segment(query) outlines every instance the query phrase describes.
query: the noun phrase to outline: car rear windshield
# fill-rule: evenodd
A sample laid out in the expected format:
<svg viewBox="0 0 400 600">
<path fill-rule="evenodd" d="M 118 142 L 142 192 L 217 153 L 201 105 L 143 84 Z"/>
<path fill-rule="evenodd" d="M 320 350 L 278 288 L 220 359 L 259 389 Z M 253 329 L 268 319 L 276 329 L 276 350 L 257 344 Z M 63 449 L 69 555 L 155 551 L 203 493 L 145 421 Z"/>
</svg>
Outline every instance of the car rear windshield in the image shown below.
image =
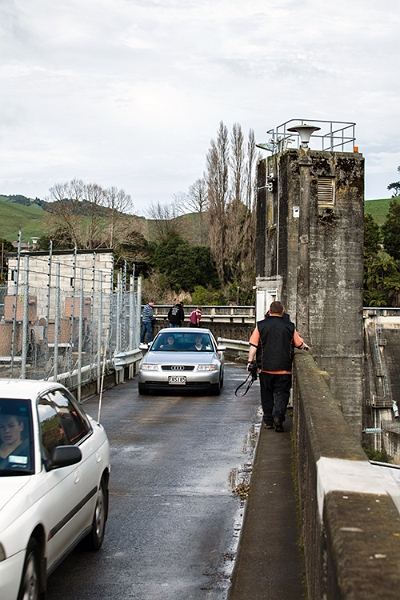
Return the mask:
<svg viewBox="0 0 400 600">
<path fill-rule="evenodd" d="M 0 476 L 19 475 L 31 474 L 33 466 L 33 446 L 32 429 L 31 406 L 30 401 L 26 400 L 15 400 L 0 398 Z"/>
<path fill-rule="evenodd" d="M 185 352 L 208 352 L 213 351 L 213 346 L 211 338 L 209 334 L 205 333 L 200 334 L 195 332 L 193 333 L 171 333 L 163 333 L 158 335 L 151 347 L 151 351 L 162 352 L 166 351 Z"/>
</svg>

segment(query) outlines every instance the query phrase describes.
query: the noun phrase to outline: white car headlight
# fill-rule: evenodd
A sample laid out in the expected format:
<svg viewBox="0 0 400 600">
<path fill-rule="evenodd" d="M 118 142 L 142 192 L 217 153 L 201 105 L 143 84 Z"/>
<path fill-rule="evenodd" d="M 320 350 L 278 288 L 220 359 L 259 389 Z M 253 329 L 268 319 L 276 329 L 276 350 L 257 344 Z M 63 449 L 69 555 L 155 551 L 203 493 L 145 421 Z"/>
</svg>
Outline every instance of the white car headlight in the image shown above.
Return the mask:
<svg viewBox="0 0 400 600">
<path fill-rule="evenodd" d="M 6 561 L 6 555 L 3 547 L 1 543 L 0 544 L 0 562 L 4 561 L 5 559 Z"/>
<path fill-rule="evenodd" d="M 146 364 L 146 363 L 142 365 L 141 368 L 143 370 L 155 371 L 158 370 L 158 365 L 156 364 Z"/>
<path fill-rule="evenodd" d="M 218 369 L 217 368 L 216 365 L 212 364 L 203 364 L 205 365 L 200 365 L 198 366 L 198 370 L 210 371 L 214 371 Z"/>
</svg>

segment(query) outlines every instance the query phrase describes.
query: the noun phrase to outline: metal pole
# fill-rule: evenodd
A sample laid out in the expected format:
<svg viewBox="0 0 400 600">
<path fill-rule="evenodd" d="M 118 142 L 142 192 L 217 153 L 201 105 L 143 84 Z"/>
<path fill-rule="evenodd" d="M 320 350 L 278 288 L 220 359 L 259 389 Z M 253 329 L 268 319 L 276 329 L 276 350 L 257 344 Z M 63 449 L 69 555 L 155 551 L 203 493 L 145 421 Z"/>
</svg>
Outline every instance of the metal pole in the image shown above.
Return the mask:
<svg viewBox="0 0 400 600">
<path fill-rule="evenodd" d="M 95 357 L 94 330 L 94 324 L 95 310 L 94 306 L 95 300 L 95 288 L 96 266 L 96 254 L 94 251 L 93 254 L 91 292 L 90 317 L 90 355 L 91 375 L 91 379 L 94 380 L 94 373 L 92 372 L 95 361 Z"/>
<path fill-rule="evenodd" d="M 74 324 L 75 302 L 76 273 L 77 250 L 76 245 L 74 249 L 73 266 L 73 275 L 71 283 L 72 290 L 71 305 L 71 311 L 70 334 L 70 342 L 69 363 L 70 361 L 69 367 L 69 371 L 72 372 L 72 361 L 74 342 Z"/>
<path fill-rule="evenodd" d="M 99 395 L 101 386 L 101 361 L 102 339 L 102 300 L 102 281 L 103 273 L 101 269 L 99 272 L 98 307 L 98 313 L 97 346 L 97 379 L 96 390 Z M 105 351 L 105 339 L 104 341 L 104 353 Z"/>
<path fill-rule="evenodd" d="M 134 276 L 133 273 L 130 277 L 130 282 L 129 305 L 130 309 L 129 312 L 129 350 L 133 350 L 134 348 L 134 291 Z"/>
<path fill-rule="evenodd" d="M 298 267 L 297 290 L 297 309 L 296 313 L 297 323 L 297 328 L 300 334 L 308 342 L 310 341 L 309 334 L 309 302 L 310 280 L 309 250 L 310 242 L 310 217 L 311 213 L 310 180 L 310 167 L 312 163 L 311 159 L 306 150 L 302 149 L 299 160 L 300 170 L 300 201 L 299 224 L 299 248 Z"/>
<path fill-rule="evenodd" d="M 135 346 L 138 347 L 140 340 L 140 324 L 141 326 L 140 318 L 141 314 L 142 294 L 142 281 L 141 277 L 137 277 L 137 288 L 136 311 L 136 321 L 135 334 L 136 332 Z"/>
<path fill-rule="evenodd" d="M 28 296 L 29 290 L 28 283 L 29 261 L 29 256 L 25 254 L 24 261 L 24 297 L 23 310 L 22 333 L 22 352 L 21 359 L 22 357 L 21 372 L 20 379 L 26 379 L 26 364 L 27 360 L 28 338 Z"/>
<path fill-rule="evenodd" d="M 46 322 L 44 330 L 44 336 L 46 352 L 45 351 L 46 357 L 46 364 L 48 357 L 49 352 L 48 339 L 48 335 L 50 315 L 50 307 L 51 285 L 51 275 L 52 259 L 53 243 L 50 239 L 49 249 L 48 270 L 47 296 L 46 300 L 47 302 L 46 318 Z"/>
<path fill-rule="evenodd" d="M 120 349 L 120 323 L 121 301 L 121 297 L 120 299 L 121 291 L 121 269 L 118 273 L 117 278 L 117 300 L 116 323 L 116 346 L 115 350 L 117 353 Z"/>
<path fill-rule="evenodd" d="M 60 264 L 58 261 L 56 264 L 56 279 L 55 302 L 55 310 L 54 333 L 54 380 L 57 381 L 58 371 L 58 351 L 59 329 L 59 315 L 60 293 Z"/>
<path fill-rule="evenodd" d="M 15 342 L 15 337 L 17 321 L 17 307 L 18 297 L 19 275 L 20 264 L 21 248 L 21 230 L 18 233 L 18 239 L 17 262 L 17 267 L 16 282 L 14 279 L 14 299 L 13 310 L 12 333 L 11 339 L 10 360 L 10 377 L 13 377 L 14 360 Z"/>
<path fill-rule="evenodd" d="M 78 358 L 77 362 L 78 380 L 78 385 L 77 398 L 79 403 L 81 403 L 81 383 L 82 375 L 81 371 L 82 365 L 82 341 L 83 319 L 83 302 L 84 298 L 83 289 L 83 275 L 84 269 L 80 267 L 80 292 L 79 315 L 79 321 L 78 344 Z"/>
</svg>

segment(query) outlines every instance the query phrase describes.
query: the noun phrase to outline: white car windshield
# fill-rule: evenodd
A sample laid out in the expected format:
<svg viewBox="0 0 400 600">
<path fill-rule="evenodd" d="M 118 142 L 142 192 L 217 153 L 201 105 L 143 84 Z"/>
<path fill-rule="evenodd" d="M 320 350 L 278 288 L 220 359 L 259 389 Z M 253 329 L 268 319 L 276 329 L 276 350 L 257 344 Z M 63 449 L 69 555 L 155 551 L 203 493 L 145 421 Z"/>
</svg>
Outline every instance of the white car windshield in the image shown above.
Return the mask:
<svg viewBox="0 0 400 600">
<path fill-rule="evenodd" d="M 32 440 L 31 413 L 30 402 L 26 400 L 13 400 L 0 398 L 0 476 L 21 475 L 31 474 L 33 462 L 32 447 Z"/>
<path fill-rule="evenodd" d="M 168 351 L 183 352 L 210 352 L 214 350 L 210 335 L 206 333 L 188 332 L 190 333 L 170 333 L 168 332 L 158 335 L 151 347 L 151 351 L 162 352 Z"/>
</svg>

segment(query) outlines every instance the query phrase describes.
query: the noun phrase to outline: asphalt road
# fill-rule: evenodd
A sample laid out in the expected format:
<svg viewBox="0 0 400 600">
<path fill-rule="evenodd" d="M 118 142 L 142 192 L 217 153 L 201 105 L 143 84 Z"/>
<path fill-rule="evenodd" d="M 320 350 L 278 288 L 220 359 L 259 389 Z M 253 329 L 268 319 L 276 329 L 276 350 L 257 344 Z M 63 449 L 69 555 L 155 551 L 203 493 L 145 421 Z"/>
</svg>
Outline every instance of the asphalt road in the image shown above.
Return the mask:
<svg viewBox="0 0 400 600">
<path fill-rule="evenodd" d="M 245 397 L 237 398 L 233 390 L 247 376 L 243 366 L 227 365 L 222 396 L 138 396 L 136 380 L 106 391 L 103 397 L 102 421 L 107 431 L 111 448 L 110 510 L 103 548 L 97 554 L 76 549 L 49 579 L 47 600 L 111 599 L 116 600 L 222 600 L 227 598 L 243 515 L 241 498 L 232 491 L 249 478 L 260 422 L 259 389 L 256 384 Z M 83 404 L 88 413 L 97 418 L 97 400 L 93 399 Z"/>
</svg>

